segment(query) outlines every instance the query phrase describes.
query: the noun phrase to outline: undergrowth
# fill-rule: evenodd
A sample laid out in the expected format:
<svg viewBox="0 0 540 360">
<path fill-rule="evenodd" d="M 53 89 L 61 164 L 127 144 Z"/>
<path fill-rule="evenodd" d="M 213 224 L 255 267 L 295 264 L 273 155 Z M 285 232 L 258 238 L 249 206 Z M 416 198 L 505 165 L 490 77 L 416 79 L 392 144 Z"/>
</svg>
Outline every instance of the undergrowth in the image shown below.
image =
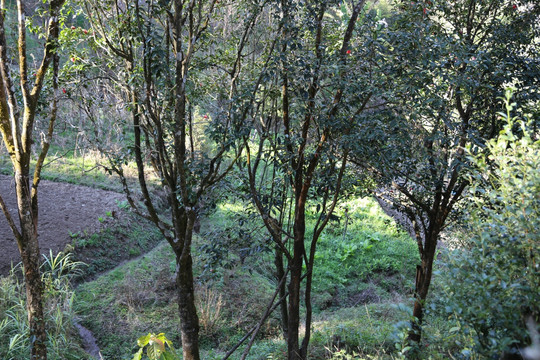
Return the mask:
<svg viewBox="0 0 540 360">
<path fill-rule="evenodd" d="M 73 325 L 73 321 L 75 313 L 73 308 L 74 292 L 70 284 L 71 277 L 82 270 L 82 263 L 73 261 L 70 254 L 60 253 L 56 255 L 50 254 L 44 258 L 44 262 L 41 268 L 44 287 L 44 307 L 47 335 L 48 358 L 54 360 L 77 360 L 90 359 L 84 352 L 79 342 L 77 332 Z M 0 278 L 0 359 L 7 360 L 18 360 L 28 358 L 30 353 L 30 343 L 28 323 L 26 312 L 25 287 L 22 281 L 22 270 L 20 266 L 14 268 L 8 276 Z"/>
<path fill-rule="evenodd" d="M 342 220 L 331 224 L 320 240 L 315 268 L 314 287 L 315 315 L 310 359 L 328 359 L 342 351 L 363 356 L 395 356 L 396 324 L 408 321 L 409 297 L 412 293 L 415 265 L 417 258 L 415 243 L 387 217 L 373 199 L 360 199 L 344 203 L 337 214 Z M 275 289 L 276 281 L 273 273 L 271 245 L 267 243 L 263 232 L 253 231 L 246 236 L 246 230 L 263 228 L 254 220 L 246 224 L 238 218 L 238 212 L 247 210 L 242 204 L 227 203 L 216 206 L 216 211 L 203 221 L 201 234 L 194 237 L 194 249 L 197 302 L 200 317 L 202 358 L 209 360 L 220 359 L 260 319 Z M 105 359 L 129 359 L 138 349 L 134 340 L 145 334 L 163 332 L 177 347 L 180 343 L 175 284 L 175 258 L 168 244 L 163 243 L 153 250 L 139 258 L 121 266 L 93 281 L 81 285 L 77 291 L 76 310 L 83 315 L 83 325 L 94 331 Z M 277 311 L 265 324 L 247 359 L 283 359 L 287 346 L 282 339 Z M 203 245 L 209 237 L 222 257 L 216 260 Z M 242 345 L 232 357 L 239 356 L 243 350 Z M 247 236 L 252 244 L 242 244 Z M 394 305 L 403 302 L 408 304 L 401 306 Z"/>
<path fill-rule="evenodd" d="M 72 241 L 69 247 L 73 253 L 76 259 L 80 260 L 87 264 L 86 270 L 75 278 L 77 282 L 92 279 L 99 274 L 116 267 L 119 263 L 146 253 L 158 244 L 162 239 L 161 233 L 147 220 L 138 217 L 125 208 L 124 204 L 119 204 L 120 210 L 106 213 L 102 220 L 102 225 L 100 230 L 96 232 L 83 231 L 70 234 Z"/>
</svg>

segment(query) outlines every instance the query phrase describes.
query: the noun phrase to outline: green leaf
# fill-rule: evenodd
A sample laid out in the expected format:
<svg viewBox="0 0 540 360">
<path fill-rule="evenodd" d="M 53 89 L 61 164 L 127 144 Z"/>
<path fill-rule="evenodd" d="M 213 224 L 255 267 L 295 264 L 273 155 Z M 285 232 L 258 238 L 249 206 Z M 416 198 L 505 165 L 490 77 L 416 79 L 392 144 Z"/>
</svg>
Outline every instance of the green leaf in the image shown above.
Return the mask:
<svg viewBox="0 0 540 360">
<path fill-rule="evenodd" d="M 143 348 L 141 347 L 134 356 L 133 359 L 134 360 L 141 360 L 143 351 Z"/>
<path fill-rule="evenodd" d="M 155 346 L 150 346 L 148 347 L 147 348 L 147 356 L 148 356 L 150 360 L 158 360 L 159 358 L 159 350 L 158 352 Z"/>
<path fill-rule="evenodd" d="M 147 345 L 149 343 L 150 337 L 151 339 L 152 334 L 148 333 L 150 334 L 140 337 L 137 341 L 137 343 L 139 347 L 143 347 Z"/>
<path fill-rule="evenodd" d="M 173 354 L 169 352 L 166 352 L 162 354 L 161 353 L 160 360 L 177 360 L 178 358 Z"/>
</svg>

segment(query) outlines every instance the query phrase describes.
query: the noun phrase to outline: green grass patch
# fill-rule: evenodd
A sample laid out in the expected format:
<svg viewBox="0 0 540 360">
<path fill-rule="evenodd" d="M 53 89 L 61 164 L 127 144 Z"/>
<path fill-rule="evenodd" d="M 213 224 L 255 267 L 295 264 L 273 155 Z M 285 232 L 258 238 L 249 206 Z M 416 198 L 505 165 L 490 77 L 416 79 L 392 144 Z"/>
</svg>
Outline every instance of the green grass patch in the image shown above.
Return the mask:
<svg viewBox="0 0 540 360">
<path fill-rule="evenodd" d="M 362 306 L 338 309 L 338 310 L 319 314 L 314 322 L 311 348 L 312 359 L 327 359 L 331 353 L 341 350 L 351 353 L 356 353 L 363 356 L 378 356 L 385 359 L 394 349 L 394 343 L 396 335 L 396 324 L 407 318 L 407 313 L 402 307 L 393 304 L 381 303 L 377 304 L 366 304 Z"/>
<path fill-rule="evenodd" d="M 406 232 L 400 229 L 391 218 L 384 213 L 372 198 L 364 198 L 349 201 L 343 204 L 337 214 L 340 218 L 340 223 L 331 223 L 319 239 L 314 268 L 314 299 L 315 309 L 320 311 L 332 307 L 348 307 L 377 302 L 395 301 L 412 294 L 415 267 L 418 261 L 417 246 Z"/>
<path fill-rule="evenodd" d="M 178 310 L 176 301 L 175 278 L 175 258 L 168 244 L 164 242 L 147 254 L 117 268 L 93 281 L 82 284 L 77 290 L 75 305 L 78 312 L 83 318 L 83 324 L 95 333 L 105 359 L 129 359 L 137 349 L 136 338 L 149 332 L 164 332 L 176 345 L 180 344 Z M 219 279 L 200 281 L 201 267 L 196 265 L 198 305 L 201 328 L 201 345 L 204 353 L 222 354 L 231 346 L 250 328 L 257 322 L 271 296 L 273 285 L 264 278 L 240 271 L 221 269 Z M 276 323 L 271 320 L 263 330 L 263 337 L 277 334 Z M 211 354 L 202 358 L 211 359 Z"/>
<path fill-rule="evenodd" d="M 80 281 L 93 278 L 97 274 L 113 268 L 121 262 L 148 252 L 159 243 L 163 239 L 162 235 L 152 223 L 139 217 L 124 209 L 115 213 L 115 217 L 105 215 L 102 229 L 95 233 L 91 233 L 84 231 L 70 234 L 72 241 L 72 251 L 77 259 L 87 264 L 85 271 L 76 279 Z"/>
<path fill-rule="evenodd" d="M 121 192 L 122 190 L 117 178 L 106 173 L 100 165 L 101 161 L 96 156 L 73 156 L 73 152 L 69 152 L 65 154 L 58 154 L 50 153 L 45 161 L 45 165 L 42 170 L 41 178 L 45 180 L 70 183 L 92 187 L 107 190 Z M 0 154 L 0 173 L 6 175 L 12 175 L 13 173 L 11 162 L 4 150 Z M 31 163 L 32 168 L 35 166 L 35 158 Z"/>
<path fill-rule="evenodd" d="M 320 239 L 315 268 L 313 299 L 316 311 L 312 347 L 313 359 L 329 358 L 334 345 L 343 345 L 343 349 L 375 355 L 393 351 L 395 324 L 408 319 L 408 314 L 391 304 L 408 298 L 411 293 L 417 256 L 415 242 L 381 211 L 378 205 L 373 199 L 358 199 L 343 204 L 337 214 L 341 219 L 340 223 L 331 223 Z M 203 359 L 220 359 L 260 318 L 275 288 L 271 248 L 264 231 L 246 233 L 248 229 L 262 228 L 258 218 L 246 216 L 250 209 L 243 204 L 235 202 L 217 205 L 215 212 L 202 222 L 202 234 L 194 239 L 194 250 L 197 302 L 201 323 L 201 346 Z M 117 268 L 94 281 L 83 284 L 77 290 L 76 307 L 84 319 L 82 324 L 96 333 L 105 359 L 128 359 L 137 349 L 136 338 L 150 332 L 163 332 L 179 347 L 180 342 L 174 277 L 175 259 L 167 243 L 163 243 L 145 255 Z M 280 334 L 277 311 L 264 327 L 247 359 L 283 359 L 287 348 Z M 221 257 L 217 262 L 210 254 L 219 253 Z M 309 222 L 313 224 L 315 215 L 311 214 Z M 209 252 L 208 243 L 215 247 Z M 241 347 L 235 355 L 243 353 Z"/>
<path fill-rule="evenodd" d="M 136 349 L 136 338 L 158 327 L 160 332 L 167 332 L 173 341 L 178 339 L 173 336 L 179 333 L 179 329 L 175 311 L 169 300 L 165 301 L 156 299 L 156 294 L 161 294 L 163 299 L 167 299 L 166 288 L 171 282 L 172 271 L 170 264 L 174 261 L 174 257 L 167 244 L 163 243 L 146 255 L 134 261 L 129 262 L 101 276 L 97 279 L 80 285 L 76 291 L 75 309 L 82 317 L 82 324 L 94 332 L 101 348 L 102 353 L 106 359 L 121 359 L 128 358 Z M 162 277 L 158 283 L 156 277 Z"/>
<path fill-rule="evenodd" d="M 69 281 L 75 273 L 82 270 L 81 264 L 74 262 L 69 254 L 61 253 L 55 256 L 49 255 L 41 268 L 44 287 L 43 297 L 44 305 L 44 318 L 47 331 L 47 344 L 48 358 L 52 360 L 85 360 L 91 358 L 84 351 L 76 329 L 73 323 L 75 312 L 73 308 L 74 293 Z M 20 280 L 23 276 L 21 267 L 16 267 L 7 277 L 0 277 L 0 340 L 0 358 L 8 360 L 14 359 L 28 359 L 30 355 L 31 340 L 28 335 L 29 327 L 26 311 L 26 293 L 24 283 Z"/>
</svg>

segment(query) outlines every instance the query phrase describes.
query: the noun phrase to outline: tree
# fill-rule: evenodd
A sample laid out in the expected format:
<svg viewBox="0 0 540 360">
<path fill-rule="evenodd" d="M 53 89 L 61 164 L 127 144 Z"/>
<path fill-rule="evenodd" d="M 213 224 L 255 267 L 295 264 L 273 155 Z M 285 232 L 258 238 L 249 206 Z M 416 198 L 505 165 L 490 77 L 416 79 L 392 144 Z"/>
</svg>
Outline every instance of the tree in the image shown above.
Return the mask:
<svg viewBox="0 0 540 360">
<path fill-rule="evenodd" d="M 154 222 L 170 245 L 176 256 L 177 265 L 176 276 L 183 354 L 183 359 L 199 359 L 199 322 L 196 309 L 191 249 L 194 229 L 203 204 L 202 197 L 225 177 L 241 154 L 241 148 L 234 145 L 238 129 L 245 116 L 235 111 L 233 106 L 237 94 L 245 88 L 241 84 L 248 45 L 252 47 L 252 34 L 265 2 L 240 2 L 232 4 L 219 4 L 218 0 L 188 2 L 177 0 L 171 2 L 85 1 L 86 10 L 97 37 L 94 47 L 107 64 L 107 69 L 99 71 L 119 86 L 114 90 L 130 111 L 133 142 L 129 147 L 129 152 L 116 157 L 109 154 L 110 161 L 109 169 L 119 175 L 129 202 L 136 213 Z M 160 216 L 149 188 L 147 176 L 149 166 L 153 170 L 165 190 L 170 211 L 169 222 Z M 137 168 L 138 184 L 143 204 L 139 203 L 126 179 L 123 162 L 134 157 Z M 198 141 L 196 130 L 205 131 L 205 136 Z M 246 15 L 240 18 L 233 18 L 234 11 Z M 213 56 L 225 52 L 225 57 Z"/>
<path fill-rule="evenodd" d="M 0 195 L 0 206 L 15 237 L 22 259 L 26 288 L 26 302 L 32 347 L 31 352 L 31 359 L 47 359 L 46 338 L 42 296 L 43 288 L 40 273 L 40 253 L 38 239 L 38 188 L 42 167 L 52 138 L 57 112 L 57 79 L 59 62 L 58 45 L 60 12 L 65 0 L 55 0 L 48 2 L 48 6 L 40 16 L 47 18 L 46 29 L 33 29 L 37 31 L 45 31 L 45 40 L 42 57 L 36 54 L 40 60 L 36 69 L 31 69 L 28 64 L 27 43 L 29 24 L 27 18 L 27 11 L 24 0 L 17 0 L 18 33 L 18 52 L 16 57 L 10 52 L 9 43 L 10 39 L 6 33 L 8 11 L 5 1 L 1 2 L 0 17 L 0 77 L 2 81 L 0 88 L 0 131 L 13 167 L 17 201 L 17 215 L 20 223 L 17 227 L 13 214 L 7 208 Z M 39 99 L 46 82 L 46 76 L 51 63 L 53 68 L 52 81 L 53 92 L 47 131 L 42 137 L 41 147 L 31 176 L 32 145 L 35 141 L 33 131 L 40 106 Z M 18 62 L 18 74 L 13 65 Z"/>
<path fill-rule="evenodd" d="M 539 98 L 539 60 L 535 52 L 535 43 L 539 36 L 537 26 L 540 8 L 537 3 L 529 2 L 519 5 L 505 1 L 480 2 L 465 0 L 453 2 L 405 2 L 398 5 L 397 15 L 390 21 L 386 72 L 393 92 L 384 111 L 380 111 L 375 121 L 365 123 L 367 135 L 364 144 L 373 144 L 372 149 L 359 146 L 354 150 L 378 175 L 380 182 L 378 196 L 409 217 L 422 262 L 417 268 L 413 316 L 417 319 L 410 334 L 410 340 L 420 341 L 420 326 L 424 315 L 423 308 L 428 294 L 437 247 L 442 233 L 469 183 L 466 175 L 471 166 L 465 155 L 465 146 L 480 145 L 497 134 L 502 125 L 497 116 L 505 86 L 511 83 L 516 84 L 518 102 L 536 104 Z"/>
<path fill-rule="evenodd" d="M 307 359 L 312 323 L 311 295 L 316 251 L 318 239 L 330 220 L 340 197 L 345 177 L 350 143 L 355 140 L 356 125 L 370 100 L 378 90 L 377 77 L 370 77 L 371 72 L 377 68 L 377 28 L 373 13 L 364 12 L 365 1 L 356 1 L 348 5 L 339 2 L 317 1 L 308 3 L 284 0 L 275 3 L 278 10 L 273 17 L 277 23 L 275 54 L 269 65 L 261 69 L 261 74 L 270 78 L 259 92 L 255 106 L 249 106 L 252 131 L 244 136 L 244 143 L 247 153 L 245 168 L 252 200 L 264 223 L 275 246 L 276 279 L 280 288 L 280 297 L 282 325 L 288 348 L 288 359 Z M 304 338 L 300 341 L 300 316 L 302 289 L 306 311 Z M 314 227 L 310 228 L 310 214 L 314 214 Z"/>
</svg>

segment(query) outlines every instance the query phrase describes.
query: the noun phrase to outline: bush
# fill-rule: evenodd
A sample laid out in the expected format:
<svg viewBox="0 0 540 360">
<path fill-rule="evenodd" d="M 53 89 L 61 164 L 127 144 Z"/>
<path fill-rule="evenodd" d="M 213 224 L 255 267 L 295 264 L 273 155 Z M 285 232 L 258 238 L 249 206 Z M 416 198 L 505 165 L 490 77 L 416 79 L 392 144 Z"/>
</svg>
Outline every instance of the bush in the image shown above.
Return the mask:
<svg viewBox="0 0 540 360">
<path fill-rule="evenodd" d="M 504 351 L 515 351 L 530 341 L 524 320 L 531 317 L 537 321 L 540 314 L 540 274 L 538 262 L 540 258 L 539 228 L 540 184 L 540 141 L 534 139 L 535 134 L 525 123 L 509 116 L 513 108 L 508 92 L 506 101 L 507 112 L 504 116 L 508 121 L 499 137 L 487 143 L 487 155 L 470 158 L 478 166 L 478 171 L 471 179 L 471 183 L 478 184 L 472 188 L 472 204 L 469 215 L 468 231 L 472 234 L 468 250 L 457 250 L 452 253 L 446 288 L 450 301 L 445 308 L 449 315 L 457 320 L 458 324 L 454 331 L 460 333 L 464 356 L 473 353 L 488 357 L 497 357 Z M 464 339 L 469 339 L 470 349 L 466 344 Z"/>
</svg>

